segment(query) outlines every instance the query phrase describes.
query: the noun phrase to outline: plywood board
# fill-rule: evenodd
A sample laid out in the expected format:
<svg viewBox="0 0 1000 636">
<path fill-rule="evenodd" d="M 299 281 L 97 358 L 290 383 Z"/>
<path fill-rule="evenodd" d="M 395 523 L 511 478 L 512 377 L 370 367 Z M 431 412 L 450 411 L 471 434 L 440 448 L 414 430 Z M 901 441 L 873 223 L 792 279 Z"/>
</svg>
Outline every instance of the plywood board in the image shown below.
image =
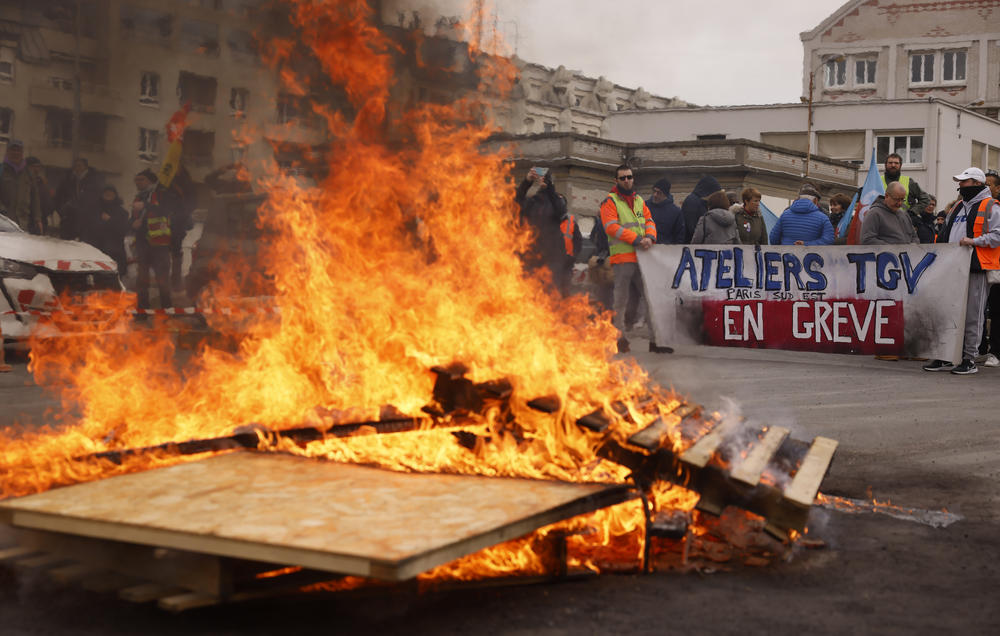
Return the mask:
<svg viewBox="0 0 1000 636">
<path fill-rule="evenodd" d="M 451 475 L 397 473 L 367 467 L 272 454 L 242 452 L 217 456 L 209 459 L 57 489 L 0 503 L 0 516 L 15 526 L 289 565 L 390 580 L 404 580 L 482 548 L 521 536 L 541 526 L 632 498 L 632 491 L 625 485 L 571 484 L 558 482 Z"/>
</svg>

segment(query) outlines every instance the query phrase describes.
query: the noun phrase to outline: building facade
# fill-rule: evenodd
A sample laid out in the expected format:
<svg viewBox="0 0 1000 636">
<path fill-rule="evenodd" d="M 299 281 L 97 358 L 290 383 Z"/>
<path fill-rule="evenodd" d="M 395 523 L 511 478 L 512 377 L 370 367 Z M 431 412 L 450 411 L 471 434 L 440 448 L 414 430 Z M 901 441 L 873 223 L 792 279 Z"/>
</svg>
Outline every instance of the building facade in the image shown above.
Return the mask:
<svg viewBox="0 0 1000 636">
<path fill-rule="evenodd" d="M 846 3 L 814 29 L 800 34 L 804 51 L 803 74 L 803 96 L 810 98 L 810 79 L 813 87 L 811 97 L 814 102 L 850 101 L 867 102 L 935 98 L 971 108 L 996 120 L 1000 111 L 1000 0 L 853 0 Z"/>
<path fill-rule="evenodd" d="M 1000 122 L 949 102 L 932 98 L 921 100 L 896 100 L 865 103 L 851 102 L 829 102 L 813 105 L 808 179 L 826 188 L 824 175 L 817 171 L 818 164 L 829 157 L 858 167 L 857 185 L 864 183 L 872 149 L 881 168 L 888 153 L 896 149 L 904 158 L 903 172 L 916 179 L 925 190 L 938 194 L 942 203 L 953 198 L 954 185 L 951 177 L 970 165 L 1000 169 Z M 804 177 L 806 173 L 809 105 L 799 104 L 684 109 L 649 112 L 618 113 L 609 118 L 608 124 L 612 138 L 631 143 L 674 140 L 723 139 L 746 139 L 783 148 L 798 158 L 792 169 Z"/>
</svg>

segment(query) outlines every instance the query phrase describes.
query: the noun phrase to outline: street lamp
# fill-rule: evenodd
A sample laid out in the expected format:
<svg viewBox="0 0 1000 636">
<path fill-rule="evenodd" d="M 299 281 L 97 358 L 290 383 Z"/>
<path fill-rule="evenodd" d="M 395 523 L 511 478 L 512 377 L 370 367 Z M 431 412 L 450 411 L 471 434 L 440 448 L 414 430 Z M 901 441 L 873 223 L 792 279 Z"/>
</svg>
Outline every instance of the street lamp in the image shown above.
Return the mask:
<svg viewBox="0 0 1000 636">
<path fill-rule="evenodd" d="M 820 62 L 810 70 L 809 77 L 808 109 L 807 132 L 807 142 L 805 170 L 805 178 L 808 179 L 810 174 L 811 152 L 811 135 L 813 123 L 813 106 L 814 78 L 816 70 L 820 67 L 831 61 L 838 62 L 845 60 L 845 55 L 841 55 L 832 57 L 828 56 L 821 57 Z"/>
</svg>

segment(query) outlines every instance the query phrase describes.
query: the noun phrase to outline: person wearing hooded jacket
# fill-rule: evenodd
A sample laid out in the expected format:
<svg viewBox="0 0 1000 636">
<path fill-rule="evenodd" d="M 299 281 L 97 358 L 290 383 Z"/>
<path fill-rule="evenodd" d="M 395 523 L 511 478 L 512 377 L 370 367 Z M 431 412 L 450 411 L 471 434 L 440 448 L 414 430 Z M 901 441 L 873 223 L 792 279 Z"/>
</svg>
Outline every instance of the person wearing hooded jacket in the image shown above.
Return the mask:
<svg viewBox="0 0 1000 636">
<path fill-rule="evenodd" d="M 520 208 L 521 222 L 534 229 L 534 241 L 530 250 L 523 255 L 526 268 L 531 271 L 544 267 L 549 269 L 554 286 L 565 294 L 568 290 L 572 267 L 572 258 L 567 256 L 561 223 L 567 216 L 567 207 L 565 199 L 555 191 L 550 171 L 539 168 L 532 168 L 517 189 L 515 199 Z"/>
<path fill-rule="evenodd" d="M 709 209 L 698 221 L 692 237 L 691 244 L 740 244 L 735 217 L 729 210 L 729 198 L 723 190 L 709 195 L 707 202 Z"/>
<path fill-rule="evenodd" d="M 127 262 L 124 241 L 129 229 L 129 215 L 123 206 L 123 202 L 119 194 L 113 185 L 108 184 L 103 187 L 101 198 L 98 203 L 96 226 L 92 233 L 92 244 L 97 248 L 114 259 L 118 267 L 119 274 L 123 279 L 126 274 Z"/>
<path fill-rule="evenodd" d="M 781 214 L 771 231 L 769 239 L 772 245 L 829 245 L 834 243 L 834 232 L 833 227 L 827 215 L 818 207 L 819 193 L 811 186 L 807 184 L 800 189 L 799 198 Z"/>
<path fill-rule="evenodd" d="M 1000 269 L 1000 204 L 995 200 L 986 184 L 985 174 L 980 168 L 970 167 L 952 178 L 957 182 L 961 199 L 949 211 L 942 229 L 937 238 L 936 243 L 956 243 L 960 245 L 973 247 L 971 255 L 961 363 L 955 367 L 952 361 L 934 360 L 922 368 L 927 371 L 947 371 L 960 375 L 974 374 L 978 371 L 975 361 L 982 335 L 982 320 L 989 288 L 985 271 Z"/>
<path fill-rule="evenodd" d="M 670 192 L 671 184 L 667 178 L 662 178 L 653 185 L 651 199 L 646 202 L 657 230 L 657 244 L 684 244 L 687 239 L 687 234 L 683 216 L 681 209 L 675 205 L 673 197 Z"/>
<path fill-rule="evenodd" d="M 709 210 L 705 200 L 712 194 L 722 190 L 718 181 L 713 177 L 705 175 L 700 178 L 691 194 L 686 197 L 681 207 L 686 231 L 685 243 L 690 243 L 698 220 Z"/>
</svg>

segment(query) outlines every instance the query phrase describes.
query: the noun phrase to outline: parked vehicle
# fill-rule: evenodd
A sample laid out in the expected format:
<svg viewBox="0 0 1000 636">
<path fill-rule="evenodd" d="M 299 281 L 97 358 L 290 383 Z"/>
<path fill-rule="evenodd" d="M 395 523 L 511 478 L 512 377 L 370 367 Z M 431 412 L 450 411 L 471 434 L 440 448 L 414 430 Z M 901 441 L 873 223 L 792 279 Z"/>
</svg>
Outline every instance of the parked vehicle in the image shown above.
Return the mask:
<svg viewBox="0 0 1000 636">
<path fill-rule="evenodd" d="M 66 311 L 60 299 L 70 297 L 81 299 L 94 292 L 124 291 L 114 260 L 96 248 L 85 243 L 29 234 L 21 229 L 14 221 L 0 213 L 0 327 L 5 341 L 11 340 L 23 343 L 36 328 L 45 330 L 38 335 L 53 337 L 68 335 L 67 327 L 72 327 L 72 334 L 96 330 L 99 326 L 81 317 L 80 321 L 61 320 L 62 329 L 40 322 L 41 314 Z"/>
</svg>

